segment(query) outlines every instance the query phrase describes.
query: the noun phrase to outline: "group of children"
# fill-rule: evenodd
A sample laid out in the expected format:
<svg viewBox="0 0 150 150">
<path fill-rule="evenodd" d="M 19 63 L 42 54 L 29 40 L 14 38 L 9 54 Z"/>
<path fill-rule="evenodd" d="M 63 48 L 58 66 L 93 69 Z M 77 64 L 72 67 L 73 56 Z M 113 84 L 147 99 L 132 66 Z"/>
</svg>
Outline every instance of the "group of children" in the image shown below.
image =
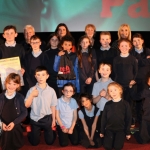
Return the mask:
<svg viewBox="0 0 150 150">
<path fill-rule="evenodd" d="M 41 128 L 44 132 L 44 136 L 46 144 L 51 145 L 54 141 L 56 136 L 54 130 L 56 126 L 60 146 L 67 146 L 69 138 L 72 145 L 80 144 L 87 148 L 92 147 L 99 147 L 103 145 L 105 149 L 122 149 L 125 137 L 130 140 L 130 127 L 135 125 L 133 104 L 135 99 L 138 120 L 141 124 L 140 131 L 135 134 L 135 137 L 139 143 L 146 143 L 150 141 L 149 120 L 149 96 L 150 76 L 147 77 L 146 88 L 145 87 L 146 74 L 149 72 L 150 67 L 149 54 L 150 50 L 143 47 L 144 40 L 140 34 L 133 35 L 132 45 L 130 40 L 131 36 L 131 32 L 128 25 L 122 24 L 118 32 L 119 40 L 113 43 L 114 47 L 110 48 L 111 36 L 109 32 L 101 32 L 100 37 L 101 48 L 94 50 L 94 42 L 93 34 L 89 36 L 91 27 L 95 33 L 92 25 L 87 26 L 85 35 L 80 38 L 76 49 L 76 53 L 71 51 L 74 46 L 74 39 L 70 36 L 62 36 L 60 40 L 57 34 L 52 34 L 49 41 L 50 47 L 45 53 L 40 49 L 41 41 L 39 37 L 34 34 L 30 39 L 30 43 L 32 50 L 25 54 L 21 46 L 14 41 L 17 34 L 15 26 L 5 26 L 3 36 L 6 40 L 5 44 L 0 46 L 0 59 L 19 56 L 21 63 L 21 72 L 24 77 L 25 83 L 22 93 L 26 92 L 25 98 L 17 92 L 20 87 L 20 79 L 19 75 L 12 73 L 6 78 L 5 85 L 6 90 L 0 94 L 0 118 L 2 122 L 3 131 L 0 144 L 3 150 L 18 149 L 23 145 L 21 126 L 21 122 L 27 115 L 27 108 L 31 107 L 30 118 L 31 131 L 28 135 L 29 142 L 35 146 L 40 143 Z M 61 58 L 66 55 L 69 59 L 70 63 L 75 74 L 75 79 L 57 79 L 57 75 L 59 71 Z M 143 109 L 144 112 L 142 118 L 140 113 L 142 109 L 143 98 L 145 98 Z M 63 25 L 58 27 L 58 32 L 63 31 Z M 8 141 L 10 144 L 6 144 Z M 79 99 L 74 99 L 74 97 Z"/>
</svg>

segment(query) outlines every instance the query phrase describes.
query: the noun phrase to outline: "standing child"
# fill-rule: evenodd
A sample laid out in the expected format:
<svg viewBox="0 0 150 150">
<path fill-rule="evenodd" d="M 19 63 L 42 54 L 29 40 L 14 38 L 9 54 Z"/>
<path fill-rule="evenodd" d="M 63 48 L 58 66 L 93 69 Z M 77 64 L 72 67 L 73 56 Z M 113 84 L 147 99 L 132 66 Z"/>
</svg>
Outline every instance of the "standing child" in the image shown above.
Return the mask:
<svg viewBox="0 0 150 150">
<path fill-rule="evenodd" d="M 79 82 L 78 67 L 78 59 L 76 54 L 72 52 L 71 51 L 74 41 L 72 37 L 68 36 L 64 36 L 64 38 L 63 36 L 60 42 L 60 50 L 62 50 L 58 53 L 59 54 L 55 56 L 54 67 L 54 71 L 58 72 L 59 67 L 60 63 L 61 56 L 66 55 L 68 56 L 70 60 L 69 60 L 72 64 L 73 68 L 72 68 L 69 69 L 71 70 L 73 69 L 76 77 L 76 79 L 71 79 L 73 80 L 68 79 L 64 79 L 60 80 L 60 79 L 57 80 L 57 84 L 59 92 L 59 97 L 61 97 L 62 93 L 62 88 L 64 85 L 65 84 L 69 82 L 73 83 L 77 90 L 77 93 L 81 92 L 80 91 L 79 86 Z M 65 54 L 66 53 L 68 54 Z"/>
<path fill-rule="evenodd" d="M 78 47 L 78 52 L 77 50 L 78 56 L 79 66 L 79 70 L 80 86 L 80 91 L 81 93 L 85 93 L 85 92 L 90 94 L 92 93 L 93 85 L 96 80 L 95 79 L 95 73 L 97 68 L 96 63 L 96 57 L 95 50 L 90 47 L 91 43 L 89 37 L 85 35 L 86 36 L 82 36 L 79 40 Z"/>
<path fill-rule="evenodd" d="M 58 55 L 59 50 L 58 47 L 59 41 L 58 36 L 54 33 L 52 33 L 49 38 L 48 45 L 48 50 L 45 51 L 45 52 L 47 55 L 49 59 L 49 64 L 50 64 L 48 68 L 49 68 L 48 71 L 49 69 L 50 76 L 47 82 L 48 82 L 49 86 L 51 86 L 55 91 L 58 97 L 58 93 L 57 80 L 57 76 L 58 72 L 54 71 L 53 66 L 54 66 L 55 56 Z"/>
<path fill-rule="evenodd" d="M 19 149 L 23 146 L 24 142 L 23 141 L 23 133 L 21 125 L 21 121 L 26 117 L 27 113 L 26 106 L 25 108 L 24 102 L 24 98 L 21 94 L 17 92 L 20 88 L 21 83 L 20 81 L 20 77 L 18 74 L 12 73 L 8 75 L 5 81 L 5 83 L 6 91 L 0 94 L 0 118 L 2 122 L 2 128 L 3 132 L 1 136 L 1 140 L 0 145 L 2 149 L 2 150 Z"/>
<path fill-rule="evenodd" d="M 88 94 L 81 94 L 80 97 L 80 104 L 84 107 L 80 109 L 78 113 L 80 119 L 82 123 L 79 125 L 81 125 L 79 133 L 80 135 L 80 141 L 81 145 L 85 147 L 86 148 L 93 147 L 97 148 L 101 146 L 101 138 L 99 136 L 98 130 L 99 126 L 97 126 L 98 119 L 100 115 L 100 109 L 99 109 L 95 106 L 92 103 L 92 96 Z"/>
<path fill-rule="evenodd" d="M 134 86 L 136 77 L 138 70 L 138 65 L 135 57 L 129 54 L 129 52 L 131 48 L 131 42 L 129 40 L 125 39 L 121 39 L 118 44 L 119 44 L 119 48 L 121 53 L 120 54 L 120 55 L 114 58 L 113 67 L 115 75 L 115 81 L 122 85 L 123 87 L 123 96 L 124 100 L 128 101 L 132 110 L 132 102 L 133 104 L 132 95 L 131 97 L 132 93 L 130 92 L 134 92 L 135 88 L 135 86 Z M 132 88 L 132 91 L 128 88 L 132 86 L 134 87 Z M 132 124 L 134 127 L 134 120 L 132 120 Z"/>
<path fill-rule="evenodd" d="M 55 125 L 55 107 L 57 104 L 57 99 L 55 91 L 50 87 L 48 85 L 46 82 L 49 76 L 47 69 L 43 66 L 38 66 L 35 71 L 35 77 L 37 80 L 37 84 L 31 88 L 30 88 L 25 99 L 25 106 L 28 107 L 26 108 L 31 107 L 30 120 L 31 127 L 31 131 L 28 136 L 28 139 L 30 143 L 34 146 L 38 145 L 40 141 L 41 129 L 45 130 L 44 131 L 44 136 L 46 144 L 51 145 L 54 141 L 54 137 L 52 129 Z"/>
<path fill-rule="evenodd" d="M 131 116 L 131 112 L 130 107 L 128 103 L 122 99 L 122 95 L 123 91 L 122 86 L 115 82 L 113 82 L 108 85 L 108 92 L 112 99 L 111 101 L 107 102 L 104 108 L 101 124 L 101 132 L 100 137 L 104 137 L 104 142 L 103 144 L 105 149 L 108 150 L 114 149 L 119 150 L 120 150 L 123 148 L 125 137 L 128 139 L 130 139 L 130 134 Z"/>
<path fill-rule="evenodd" d="M 58 124 L 57 127 L 58 132 L 59 142 L 61 146 L 67 146 L 68 144 L 68 137 L 70 140 L 72 145 L 77 145 L 78 143 L 78 133 L 76 128 L 77 114 L 77 110 L 78 106 L 76 100 L 72 98 L 72 96 L 75 92 L 75 87 L 72 83 L 68 83 L 64 85 L 62 89 L 63 96 L 60 96 L 62 97 L 58 99 L 58 103 L 56 107 L 56 119 Z"/>
</svg>

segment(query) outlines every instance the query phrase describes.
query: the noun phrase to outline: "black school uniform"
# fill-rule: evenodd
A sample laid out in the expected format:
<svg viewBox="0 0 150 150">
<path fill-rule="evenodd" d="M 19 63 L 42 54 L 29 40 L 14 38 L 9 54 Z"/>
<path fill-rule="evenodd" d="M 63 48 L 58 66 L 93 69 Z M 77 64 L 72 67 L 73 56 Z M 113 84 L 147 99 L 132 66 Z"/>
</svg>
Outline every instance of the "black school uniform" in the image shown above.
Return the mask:
<svg viewBox="0 0 150 150">
<path fill-rule="evenodd" d="M 85 132 L 84 131 L 83 125 L 82 124 L 80 120 L 79 125 L 79 135 L 80 143 L 83 147 L 88 148 L 90 147 L 90 143 L 88 138 Z M 94 116 L 92 117 L 87 116 L 86 111 L 85 113 L 85 109 L 84 106 L 81 110 L 84 116 L 84 118 L 89 130 L 89 134 L 90 134 L 92 129 L 92 125 L 94 121 L 96 115 L 99 109 L 99 108 L 96 107 L 96 106 L 92 106 L 95 107 L 94 112 Z M 99 135 L 99 128 L 97 125 L 95 132 L 93 139 L 93 140 L 95 144 L 95 146 L 93 147 L 97 148 L 101 146 L 102 144 L 101 139 Z M 97 124 L 98 126 L 98 121 Z"/>
<path fill-rule="evenodd" d="M 7 125 L 12 122 L 14 122 L 15 126 L 14 127 L 11 131 L 3 131 L 2 135 L 1 136 L 0 144 L 2 149 L 5 150 L 13 150 L 20 149 L 23 145 L 24 144 L 23 135 L 22 126 L 21 128 L 20 122 L 26 117 L 27 113 L 26 109 L 24 105 L 24 100 L 20 93 L 16 93 L 16 95 L 12 99 L 8 99 L 4 94 L 3 92 L 0 96 L 0 111 L 1 115 L 0 115 L 2 122 L 3 122 Z"/>
<path fill-rule="evenodd" d="M 113 149 L 121 150 L 123 146 L 125 138 L 126 135 L 130 135 L 130 131 L 131 119 L 132 117 L 130 107 L 129 105 L 126 101 L 122 100 L 118 101 L 120 102 L 114 102 L 111 100 L 105 104 L 104 110 L 102 115 L 101 124 L 101 133 L 104 134 L 104 142 L 103 144 L 105 149 Z"/>
</svg>

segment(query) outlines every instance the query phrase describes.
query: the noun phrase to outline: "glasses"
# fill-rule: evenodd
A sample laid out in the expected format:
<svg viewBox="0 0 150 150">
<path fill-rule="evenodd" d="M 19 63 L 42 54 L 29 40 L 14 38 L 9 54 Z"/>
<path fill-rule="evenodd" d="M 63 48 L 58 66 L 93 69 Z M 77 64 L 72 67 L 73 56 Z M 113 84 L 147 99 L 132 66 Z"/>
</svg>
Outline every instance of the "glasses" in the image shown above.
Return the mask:
<svg viewBox="0 0 150 150">
<path fill-rule="evenodd" d="M 64 90 L 65 93 L 73 93 L 73 91 Z"/>
<path fill-rule="evenodd" d="M 35 44 L 39 44 L 41 42 L 30 42 L 30 44 L 34 45 Z"/>
</svg>

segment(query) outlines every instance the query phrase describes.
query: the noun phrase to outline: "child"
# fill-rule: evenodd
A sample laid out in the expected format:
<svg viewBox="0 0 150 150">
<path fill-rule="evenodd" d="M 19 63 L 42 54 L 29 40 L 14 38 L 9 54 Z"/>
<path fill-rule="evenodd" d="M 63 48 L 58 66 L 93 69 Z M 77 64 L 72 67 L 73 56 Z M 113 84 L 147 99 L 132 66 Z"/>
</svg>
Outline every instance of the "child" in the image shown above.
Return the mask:
<svg viewBox="0 0 150 150">
<path fill-rule="evenodd" d="M 85 147 L 85 148 L 94 147 L 100 147 L 101 145 L 101 140 L 99 136 L 98 129 L 97 131 L 98 126 L 97 125 L 98 119 L 100 115 L 100 109 L 99 109 L 92 104 L 92 96 L 88 94 L 81 94 L 80 97 L 80 102 L 83 107 L 83 108 L 80 109 L 78 113 L 79 117 L 80 118 L 82 123 L 80 129 L 79 134 L 80 132 L 80 141 L 81 145 Z"/>
<path fill-rule="evenodd" d="M 59 54 L 55 56 L 54 67 L 54 71 L 58 72 L 61 56 L 63 56 L 65 53 L 66 51 L 68 55 L 70 60 L 71 60 L 71 62 L 73 66 L 74 71 L 76 76 L 76 79 L 72 80 L 59 80 L 58 78 L 57 83 L 57 84 L 59 92 L 59 98 L 62 94 L 62 89 L 63 85 L 69 82 L 73 83 L 77 89 L 77 93 L 81 92 L 80 91 L 79 86 L 79 82 L 78 67 L 78 59 L 75 53 L 71 52 L 72 46 L 74 42 L 75 41 L 71 38 L 73 37 L 68 36 L 64 36 L 61 40 L 60 43 L 60 47 L 61 51 L 58 53 Z"/>
<path fill-rule="evenodd" d="M 100 34 L 100 38 L 101 48 L 100 46 L 97 50 L 96 48 L 97 63 L 97 64 L 101 64 L 103 62 L 107 62 L 111 64 L 112 65 L 113 65 L 113 61 L 114 57 L 116 57 L 118 55 L 116 50 L 110 47 L 111 37 L 111 36 L 110 32 L 108 32 L 104 31 L 106 32 L 101 32 Z M 97 82 L 99 78 L 100 77 L 97 77 Z M 111 74 L 111 77 L 113 77 L 112 75 L 114 74 Z"/>
<path fill-rule="evenodd" d="M 17 57 L 17 55 L 20 59 L 21 67 L 22 67 L 21 72 L 23 75 L 25 71 L 23 68 L 24 68 L 24 59 L 25 53 L 24 49 L 21 45 L 16 43 L 15 38 L 16 38 L 18 34 L 17 35 L 17 30 L 15 26 L 11 25 L 6 26 L 3 30 L 3 36 L 5 39 L 6 40 L 4 44 L 0 45 L 0 59 L 8 58 L 13 57 Z"/>
<path fill-rule="evenodd" d="M 101 63 L 99 66 L 99 73 L 101 74 L 101 78 L 95 83 L 94 84 L 92 93 L 93 97 L 93 103 L 97 105 L 96 106 L 100 109 L 102 115 L 102 113 L 106 102 L 108 101 L 109 97 L 107 93 L 107 87 L 109 83 L 113 82 L 111 78 L 109 77 L 111 73 L 111 65 L 108 63 Z"/>
<path fill-rule="evenodd" d="M 41 42 L 40 38 L 36 35 L 34 35 L 30 38 L 30 42 L 32 49 L 32 51 L 31 51 L 25 55 L 25 68 L 26 72 L 25 73 L 26 79 L 28 83 L 29 87 L 28 89 L 35 85 L 36 83 L 35 74 L 35 70 L 37 66 L 45 66 L 48 70 L 48 68 L 51 64 L 49 63 L 49 59 L 47 55 L 45 54 L 47 53 L 42 52 L 42 50 L 40 48 Z"/>
<path fill-rule="evenodd" d="M 72 96 L 75 92 L 75 86 L 71 83 L 68 82 L 68 83 L 63 86 L 62 90 L 63 96 L 60 96 L 62 97 L 58 99 L 58 103 L 56 107 L 56 112 L 57 128 L 59 140 L 59 144 L 62 146 L 67 146 L 68 144 L 68 136 L 70 140 L 72 145 L 77 145 L 78 143 L 78 133 L 76 127 L 77 114 L 77 110 L 78 106 L 76 100 L 72 98 Z"/>
<path fill-rule="evenodd" d="M 80 91 L 81 93 L 85 93 L 85 92 L 90 94 L 92 93 L 93 85 L 95 81 L 95 74 L 97 66 L 96 65 L 96 57 L 95 50 L 90 47 L 91 43 L 89 37 L 85 35 L 83 36 L 79 39 L 77 55 L 78 55 L 79 67 L 80 86 Z"/>
<path fill-rule="evenodd" d="M 139 132 L 136 132 L 134 135 L 136 139 L 137 142 L 141 144 L 144 144 L 150 142 L 150 71 L 147 75 L 147 82 L 146 80 L 147 85 L 145 87 L 142 91 L 143 92 L 138 93 L 133 97 L 138 100 L 140 96 L 140 100 L 141 99 L 145 98 L 143 105 L 143 111 L 142 120 L 140 125 Z"/>
<path fill-rule="evenodd" d="M 132 99 L 132 92 L 137 88 L 134 86 L 137 73 L 138 69 L 138 65 L 136 60 L 134 56 L 130 55 L 129 52 L 132 46 L 130 41 L 126 39 L 121 39 L 118 43 L 120 51 L 120 56 L 115 57 L 114 59 L 113 66 L 115 77 L 115 81 L 122 85 L 123 87 L 123 96 L 124 100 L 128 101 L 132 109 L 133 100 Z M 135 126 L 134 121 L 135 121 L 133 118 L 132 123 L 132 127 L 134 127 Z M 133 87 L 132 90 L 133 91 L 129 90 L 129 86 L 130 87 L 133 86 Z"/>
<path fill-rule="evenodd" d="M 105 149 L 107 150 L 107 149 L 111 150 L 112 149 L 121 150 L 123 147 L 124 142 L 125 138 L 130 139 L 130 134 L 131 116 L 131 112 L 130 107 L 128 103 L 122 99 L 122 95 L 123 91 L 122 86 L 115 82 L 113 82 L 108 85 L 108 94 L 111 96 L 112 100 L 106 103 L 103 113 L 101 123 L 101 132 L 100 137 L 104 137 L 104 142 L 103 144 Z"/>
<path fill-rule="evenodd" d="M 55 55 L 57 55 L 59 51 L 58 47 L 59 41 L 58 36 L 54 33 L 50 35 L 48 43 L 48 50 L 45 51 L 45 52 L 49 58 L 49 65 L 50 63 L 49 68 L 49 70 L 50 76 L 48 80 L 49 87 L 50 85 L 55 91 L 58 97 L 58 93 L 57 80 L 57 75 L 58 73 L 54 71 L 53 67 L 55 58 Z"/>
<path fill-rule="evenodd" d="M 127 24 L 121 24 L 118 30 L 118 40 L 114 41 L 112 44 L 112 48 L 113 48 L 119 52 L 121 51 L 118 49 L 118 41 L 122 39 L 126 39 L 130 41 L 131 41 L 131 30 L 129 25 Z"/>
<path fill-rule="evenodd" d="M 27 113 L 26 106 L 25 108 L 24 102 L 24 98 L 21 94 L 17 92 L 20 88 L 21 83 L 19 74 L 12 73 L 8 75 L 5 81 L 5 85 L 6 91 L 0 94 L 0 118 L 2 122 L 2 128 L 3 132 L 1 136 L 1 148 L 4 150 L 16 149 L 20 149 L 23 145 L 24 144 L 23 139 L 23 133 L 21 125 L 21 121 L 26 117 Z"/>
<path fill-rule="evenodd" d="M 52 128 L 54 128 L 55 124 L 55 107 L 57 104 L 57 98 L 54 90 L 50 87 L 48 85 L 46 82 L 49 76 L 47 69 L 43 66 L 38 66 L 35 71 L 35 77 L 37 80 L 37 84 L 31 88 L 30 88 L 25 99 L 25 106 L 28 107 L 26 108 L 31 107 L 31 111 L 30 116 L 31 120 L 30 121 L 31 127 L 31 131 L 28 136 L 28 139 L 30 143 L 34 146 L 38 145 L 40 141 L 40 133 L 42 128 L 44 131 L 44 136 L 46 144 L 50 145 L 54 142 L 54 138 Z"/>
<path fill-rule="evenodd" d="M 150 60 L 147 64 L 146 61 L 148 61 L 147 57 L 148 58 L 150 54 L 150 49 L 147 48 L 143 46 L 144 42 L 144 40 L 141 34 L 137 33 L 133 35 L 133 40 L 132 40 L 134 47 L 131 52 L 131 56 L 132 54 L 138 61 L 138 70 L 137 75 L 135 81 L 136 81 L 137 89 L 137 93 L 141 92 L 144 89 L 145 85 L 145 79 L 147 74 L 150 70 Z M 142 121 L 141 120 L 142 114 L 142 98 L 140 101 L 140 97 L 137 102 L 136 100 L 136 113 L 138 122 Z"/>
</svg>

